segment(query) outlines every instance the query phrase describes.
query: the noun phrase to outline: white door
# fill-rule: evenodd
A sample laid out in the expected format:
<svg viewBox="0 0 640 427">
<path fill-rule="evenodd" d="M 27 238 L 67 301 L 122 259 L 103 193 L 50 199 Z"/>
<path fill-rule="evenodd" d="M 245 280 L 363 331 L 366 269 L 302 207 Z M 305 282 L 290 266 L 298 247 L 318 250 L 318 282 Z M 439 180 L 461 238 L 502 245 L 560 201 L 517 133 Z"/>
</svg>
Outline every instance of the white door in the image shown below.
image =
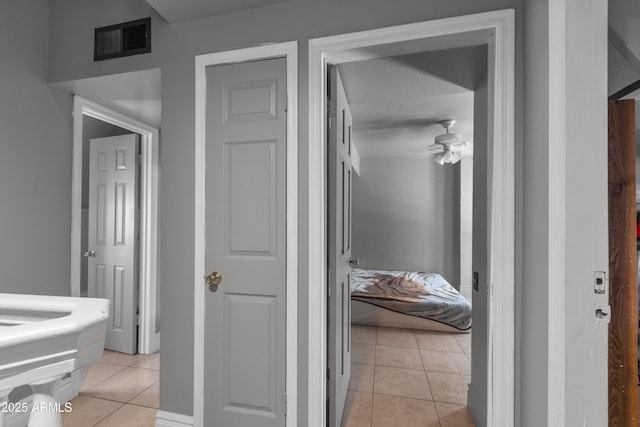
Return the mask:
<svg viewBox="0 0 640 427">
<path fill-rule="evenodd" d="M 90 144 L 88 251 L 85 255 L 88 259 L 88 297 L 110 298 L 111 309 L 105 344 L 105 348 L 131 354 L 136 353 L 137 331 L 138 270 L 136 261 L 138 242 L 137 217 L 136 213 L 138 172 L 137 157 L 139 137 L 136 133 L 121 136 L 91 139 Z"/>
<path fill-rule="evenodd" d="M 268 427 L 285 425 L 285 399 L 286 229 L 286 116 L 285 112 L 286 64 L 284 57 L 238 64 L 214 66 L 207 69 L 206 156 L 206 268 L 211 285 L 205 294 L 204 425 L 208 427 Z"/>
<path fill-rule="evenodd" d="M 351 154 L 351 146 L 352 120 L 346 97 L 339 74 L 335 66 L 329 66 L 329 90 L 328 151 L 328 270 L 328 341 L 327 345 L 328 353 L 327 361 L 328 371 L 328 419 L 329 427 L 338 427 L 341 423 L 350 377 L 350 332 L 351 304 L 350 295 L 351 219 L 351 183 L 352 179 Z"/>
</svg>

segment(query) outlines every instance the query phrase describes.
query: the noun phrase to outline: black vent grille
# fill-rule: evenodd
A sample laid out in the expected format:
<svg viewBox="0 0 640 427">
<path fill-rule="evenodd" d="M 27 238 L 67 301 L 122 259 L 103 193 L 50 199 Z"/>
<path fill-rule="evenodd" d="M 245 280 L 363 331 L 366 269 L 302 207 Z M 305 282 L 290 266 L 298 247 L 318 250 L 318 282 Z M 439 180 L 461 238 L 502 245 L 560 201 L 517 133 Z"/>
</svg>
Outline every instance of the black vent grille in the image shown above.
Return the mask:
<svg viewBox="0 0 640 427">
<path fill-rule="evenodd" d="M 151 52 L 151 18 L 142 19 L 95 29 L 94 61 L 96 61 Z"/>
</svg>

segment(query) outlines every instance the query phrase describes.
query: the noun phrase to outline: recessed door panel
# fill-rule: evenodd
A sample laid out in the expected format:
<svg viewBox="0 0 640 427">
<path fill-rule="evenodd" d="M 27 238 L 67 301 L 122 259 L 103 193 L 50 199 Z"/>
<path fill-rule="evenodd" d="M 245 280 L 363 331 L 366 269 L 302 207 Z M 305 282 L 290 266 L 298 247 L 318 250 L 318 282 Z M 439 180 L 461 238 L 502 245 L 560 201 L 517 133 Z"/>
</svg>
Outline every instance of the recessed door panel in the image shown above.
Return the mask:
<svg viewBox="0 0 640 427">
<path fill-rule="evenodd" d="M 277 342 L 276 326 L 276 298 L 269 296 L 247 295 L 233 295 L 227 294 L 225 302 L 225 369 L 225 409 L 257 411 L 265 412 L 264 416 L 274 416 L 276 411 L 276 390 L 277 364 L 275 359 Z M 253 337 L 249 341 L 246 337 Z"/>
<path fill-rule="evenodd" d="M 114 213 L 114 245 L 120 246 L 124 246 L 126 242 L 126 238 L 127 226 L 126 222 L 127 214 L 127 187 L 126 183 L 115 183 L 115 190 Z"/>
<path fill-rule="evenodd" d="M 93 283 L 93 286 L 89 286 L 88 293 L 93 296 L 100 298 L 108 298 L 106 291 L 106 264 L 95 264 L 94 280 L 89 280 L 89 284 Z"/>
<path fill-rule="evenodd" d="M 251 121 L 271 119 L 275 119 L 277 115 L 276 108 L 276 94 L 277 80 L 271 79 L 266 80 L 229 83 L 224 85 L 224 96 L 226 103 L 224 113 L 225 122 L 244 121 Z"/>
<path fill-rule="evenodd" d="M 108 167 L 107 162 L 109 152 L 102 150 L 98 150 L 96 155 L 97 157 L 97 170 L 103 172 L 104 172 L 108 171 Z"/>
<path fill-rule="evenodd" d="M 269 140 L 265 141 L 225 143 L 225 195 L 227 210 L 227 214 L 225 218 L 226 241 L 228 245 L 227 255 L 275 256 L 276 216 L 276 141 Z"/>
<path fill-rule="evenodd" d="M 122 309 L 126 304 L 124 300 L 126 291 L 125 288 L 127 280 L 125 276 L 125 267 L 118 265 L 113 265 L 113 272 L 113 329 L 123 330 L 125 325 L 124 312 Z"/>
<path fill-rule="evenodd" d="M 115 157 L 116 164 L 115 167 L 116 170 L 126 170 L 127 168 L 127 149 L 125 148 L 118 148 L 115 152 L 116 156 Z"/>
<path fill-rule="evenodd" d="M 90 227 L 90 230 L 95 230 L 96 238 L 95 245 L 105 246 L 106 242 L 106 228 L 107 226 L 106 221 L 107 211 L 106 213 L 107 205 L 107 193 L 106 184 L 101 184 L 97 186 L 96 193 L 96 197 L 95 224 L 94 228 Z"/>
</svg>

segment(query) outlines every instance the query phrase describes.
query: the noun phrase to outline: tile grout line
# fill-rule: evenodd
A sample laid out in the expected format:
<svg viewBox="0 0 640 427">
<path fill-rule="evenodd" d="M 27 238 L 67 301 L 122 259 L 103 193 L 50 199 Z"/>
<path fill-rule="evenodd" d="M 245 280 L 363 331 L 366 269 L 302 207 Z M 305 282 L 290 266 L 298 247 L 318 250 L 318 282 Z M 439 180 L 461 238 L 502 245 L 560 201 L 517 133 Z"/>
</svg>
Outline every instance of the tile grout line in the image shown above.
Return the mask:
<svg viewBox="0 0 640 427">
<path fill-rule="evenodd" d="M 131 402 L 157 384 L 159 384 L 160 380 L 158 380 L 145 389 L 141 392 L 135 396 L 128 402 L 126 403 L 139 406 L 151 408 L 158 410 L 160 408 L 157 408 L 150 406 L 132 403 Z"/>
<path fill-rule="evenodd" d="M 97 426 L 101 423 L 105 421 L 110 417 L 114 415 L 114 414 L 128 405 L 131 406 L 136 406 L 141 408 L 152 409 L 158 409 L 156 408 L 152 408 L 144 406 L 126 403 L 124 403 L 118 408 L 114 411 L 93 425 L 93 427 Z M 105 400 L 107 399 L 103 399 L 101 400 Z"/>
<path fill-rule="evenodd" d="M 438 423 L 438 426 L 442 427 L 442 425 L 440 421 L 440 416 L 437 409 L 437 405 L 435 403 L 435 399 L 432 390 L 431 384 L 430 384 L 426 369 L 422 355 L 421 349 L 419 349 L 419 353 L 422 364 L 423 365 L 424 373 L 431 398 L 431 400 L 433 403 L 434 410 L 435 410 Z M 413 330 L 415 337 L 415 334 L 416 330 Z M 416 338 L 416 343 L 417 341 L 417 336 Z"/>
<path fill-rule="evenodd" d="M 378 327 L 376 327 L 374 337 L 374 345 L 373 376 L 372 383 L 371 404 L 369 410 L 370 413 L 369 418 L 369 427 L 372 427 L 374 422 L 373 417 L 373 412 L 375 392 L 376 365 L 377 348 L 377 344 L 378 340 L 377 337 L 378 331 Z"/>
</svg>

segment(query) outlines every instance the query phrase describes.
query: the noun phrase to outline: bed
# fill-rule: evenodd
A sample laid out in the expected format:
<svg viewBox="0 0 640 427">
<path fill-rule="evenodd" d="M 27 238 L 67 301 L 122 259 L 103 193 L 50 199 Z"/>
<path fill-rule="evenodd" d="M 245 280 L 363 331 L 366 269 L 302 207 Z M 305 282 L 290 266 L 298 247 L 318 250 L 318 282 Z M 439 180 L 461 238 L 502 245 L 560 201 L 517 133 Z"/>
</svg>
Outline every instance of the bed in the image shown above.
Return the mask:
<svg viewBox="0 0 640 427">
<path fill-rule="evenodd" d="M 355 324 L 430 330 L 448 332 L 469 333 L 471 329 L 471 305 L 443 276 L 437 273 L 377 270 L 369 270 L 353 268 L 351 276 L 351 322 Z"/>
</svg>

